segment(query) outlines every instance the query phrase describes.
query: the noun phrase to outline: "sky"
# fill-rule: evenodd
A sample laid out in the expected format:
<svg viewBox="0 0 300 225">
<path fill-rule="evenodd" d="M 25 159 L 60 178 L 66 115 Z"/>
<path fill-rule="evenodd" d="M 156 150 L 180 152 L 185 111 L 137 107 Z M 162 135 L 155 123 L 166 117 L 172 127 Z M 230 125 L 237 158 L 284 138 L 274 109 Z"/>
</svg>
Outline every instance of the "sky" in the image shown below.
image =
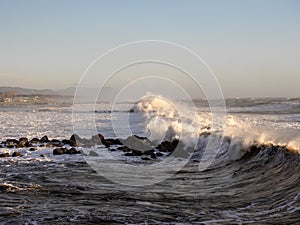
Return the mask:
<svg viewBox="0 0 300 225">
<path fill-rule="evenodd" d="M 300 97 L 300 0 L 226 0 L 157 0 L 145 1 L 138 0 L 30 0 L 0 0 L 0 86 L 17 86 L 41 89 L 47 88 L 54 89 L 61 89 L 76 85 L 79 81 L 85 70 L 93 60 L 113 48 L 125 43 L 142 40 L 162 40 L 176 43 L 184 46 L 198 54 L 213 71 L 221 87 L 225 97 Z"/>
</svg>

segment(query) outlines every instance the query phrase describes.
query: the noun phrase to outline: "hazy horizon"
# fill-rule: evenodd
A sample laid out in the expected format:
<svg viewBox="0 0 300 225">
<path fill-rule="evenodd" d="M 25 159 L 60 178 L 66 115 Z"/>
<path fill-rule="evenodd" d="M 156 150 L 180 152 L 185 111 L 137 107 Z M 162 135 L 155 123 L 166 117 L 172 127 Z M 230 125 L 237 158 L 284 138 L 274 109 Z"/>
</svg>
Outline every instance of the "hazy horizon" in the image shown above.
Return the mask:
<svg viewBox="0 0 300 225">
<path fill-rule="evenodd" d="M 142 40 L 162 40 L 177 43 L 190 49 L 199 55 L 209 66 L 213 71 L 226 97 L 299 97 L 300 69 L 299 59 L 300 55 L 300 2 L 295 0 L 239 1 L 156 1 L 146 2 L 134 1 L 71 1 L 67 0 L 59 1 L 42 1 L 32 0 L 24 1 L 14 0 L 0 0 L 1 51 L 0 72 L 1 86 L 59 90 L 76 85 L 87 67 L 95 59 L 109 50 L 124 43 Z M 111 85 L 120 86 L 121 82 L 117 81 Z M 104 79 L 104 75 L 99 74 L 99 79 Z"/>
</svg>

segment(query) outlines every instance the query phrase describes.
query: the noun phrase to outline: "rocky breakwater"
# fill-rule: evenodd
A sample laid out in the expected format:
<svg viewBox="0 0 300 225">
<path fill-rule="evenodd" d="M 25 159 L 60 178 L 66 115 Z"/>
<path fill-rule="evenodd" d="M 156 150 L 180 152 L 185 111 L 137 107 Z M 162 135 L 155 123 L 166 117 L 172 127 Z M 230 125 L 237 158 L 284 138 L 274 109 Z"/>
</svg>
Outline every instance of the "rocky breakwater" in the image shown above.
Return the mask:
<svg viewBox="0 0 300 225">
<path fill-rule="evenodd" d="M 57 156 L 57 153 L 66 154 L 80 154 L 80 150 L 79 152 L 75 147 L 80 145 L 75 141 L 74 140 L 74 134 L 70 139 L 66 140 L 49 139 L 48 136 L 44 136 L 40 138 L 34 138 L 30 140 L 26 137 L 23 137 L 19 139 L 8 139 L 4 141 L 2 141 L 0 145 L 0 149 L 2 149 L 0 152 L 0 157 L 22 157 L 23 155 L 20 151 L 25 149 L 25 150 L 29 152 L 34 152 L 38 150 L 38 149 L 49 148 L 54 148 L 53 150 L 53 154 Z M 58 150 L 60 149 L 61 151 Z"/>
<path fill-rule="evenodd" d="M 171 141 L 164 141 L 158 144 L 149 140 L 148 138 L 135 135 L 129 137 L 125 139 L 113 138 L 106 138 L 101 134 L 94 135 L 90 139 L 82 138 L 76 134 L 74 134 L 68 139 L 59 140 L 57 139 L 49 139 L 47 135 L 40 138 L 34 138 L 30 140 L 25 137 L 18 139 L 8 139 L 0 143 L 0 157 L 22 157 L 23 155 L 21 150 L 25 150 L 28 152 L 43 151 L 44 147 L 46 149 L 53 148 L 52 154 L 57 155 L 70 154 L 68 155 L 83 154 L 82 149 L 92 149 L 88 155 L 91 156 L 99 156 L 99 153 L 93 149 L 102 148 L 107 148 L 108 151 L 120 151 L 125 156 L 131 157 L 129 156 L 139 157 L 143 160 L 152 160 L 160 157 L 167 156 L 174 153 L 175 158 L 177 156 L 187 156 L 188 150 L 180 140 L 174 139 Z M 173 153 L 178 147 L 180 151 Z M 44 157 L 44 154 L 40 155 Z"/>
</svg>

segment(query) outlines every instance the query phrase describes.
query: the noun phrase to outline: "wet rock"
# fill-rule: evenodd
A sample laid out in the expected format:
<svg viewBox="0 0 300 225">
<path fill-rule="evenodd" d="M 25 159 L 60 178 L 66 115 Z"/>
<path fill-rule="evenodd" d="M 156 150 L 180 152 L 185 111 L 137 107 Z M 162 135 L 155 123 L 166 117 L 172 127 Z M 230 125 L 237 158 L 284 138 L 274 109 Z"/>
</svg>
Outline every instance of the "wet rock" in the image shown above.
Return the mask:
<svg viewBox="0 0 300 225">
<path fill-rule="evenodd" d="M 72 136 L 71 134 L 70 140 L 75 141 L 79 141 L 82 139 L 78 136 L 80 135 L 74 134 Z"/>
<path fill-rule="evenodd" d="M 19 157 L 24 156 L 19 152 L 13 152 L 12 157 Z"/>
<path fill-rule="evenodd" d="M 103 143 L 105 141 L 105 137 L 101 134 L 100 133 L 97 135 L 101 142 Z"/>
<path fill-rule="evenodd" d="M 88 148 L 94 146 L 94 143 L 90 140 L 83 138 L 85 139 L 81 139 L 81 143 L 85 146 L 84 147 Z M 80 146 L 80 143 L 77 142 L 76 145 L 72 145 L 71 143 L 71 146 L 76 147 Z"/>
<path fill-rule="evenodd" d="M 173 152 L 176 148 L 179 143 L 179 140 L 178 139 L 174 139 L 172 142 L 168 141 L 164 141 L 156 147 L 159 150 L 163 152 Z"/>
<path fill-rule="evenodd" d="M 155 153 L 157 157 L 162 157 L 163 155 L 163 153 L 159 152 L 157 152 Z"/>
<path fill-rule="evenodd" d="M 67 139 L 64 139 L 60 142 L 64 145 L 71 145 L 71 141 Z"/>
<path fill-rule="evenodd" d="M 144 155 L 151 155 L 156 152 L 155 151 L 154 149 L 153 149 L 147 151 L 146 152 L 145 150 Z"/>
<path fill-rule="evenodd" d="M 40 157 L 44 157 L 43 158 L 47 156 L 45 154 L 41 154 Z"/>
<path fill-rule="evenodd" d="M 14 139 L 8 139 L 7 138 L 6 143 L 12 142 L 10 143 L 17 144 L 18 142 L 18 140 Z"/>
<path fill-rule="evenodd" d="M 153 159 L 157 159 L 157 156 L 155 152 L 153 153 L 149 156 Z"/>
<path fill-rule="evenodd" d="M 93 135 L 91 139 L 91 142 L 96 145 L 100 145 L 104 142 L 102 142 L 98 135 Z"/>
<path fill-rule="evenodd" d="M 0 148 L 4 148 L 3 147 L 0 143 Z"/>
<path fill-rule="evenodd" d="M 29 149 L 29 151 L 36 151 L 36 149 L 32 147 L 32 148 Z"/>
<path fill-rule="evenodd" d="M 121 139 L 106 139 L 105 141 L 111 145 L 123 145 L 123 143 L 119 140 Z"/>
<path fill-rule="evenodd" d="M 104 145 L 108 147 L 109 147 L 109 145 L 113 144 L 108 142 L 110 141 L 107 141 L 103 135 L 99 133 L 99 134 L 92 136 L 92 139 L 91 140 L 94 144 L 99 145 L 103 144 Z"/>
<path fill-rule="evenodd" d="M 25 148 L 25 143 L 21 142 L 17 145 L 17 148 Z"/>
<path fill-rule="evenodd" d="M 40 142 L 46 143 L 49 142 L 49 139 L 47 135 L 43 136 L 40 140 Z"/>
<path fill-rule="evenodd" d="M 136 135 L 132 135 L 135 137 L 141 140 L 148 140 L 148 138 L 147 137 L 143 137 Z"/>
<path fill-rule="evenodd" d="M 144 152 L 140 150 L 132 149 L 132 154 L 135 156 L 142 156 Z"/>
<path fill-rule="evenodd" d="M 153 149 L 151 147 L 138 138 L 134 136 L 131 136 L 129 137 L 125 140 L 122 141 L 124 145 L 126 145 L 128 148 L 141 151 L 143 152 L 146 151 Z"/>
<path fill-rule="evenodd" d="M 80 146 L 80 142 L 82 142 L 82 140 L 77 134 L 73 134 L 70 138 L 70 140 L 69 145 L 73 147 L 76 147 Z"/>
<path fill-rule="evenodd" d="M 126 146 L 121 146 L 116 149 L 119 150 L 120 150 L 124 152 L 131 152 L 131 149 Z"/>
<path fill-rule="evenodd" d="M 28 138 L 24 137 L 23 137 L 19 139 L 19 142 L 26 142 L 24 143 L 29 142 Z"/>
<path fill-rule="evenodd" d="M 5 147 L 10 148 L 15 148 L 15 146 L 14 142 L 7 142 L 7 146 Z"/>
<path fill-rule="evenodd" d="M 41 141 L 37 138 L 34 138 L 31 140 L 30 141 L 31 144 L 36 144 L 40 142 Z"/>
<path fill-rule="evenodd" d="M 57 147 L 62 147 L 62 143 L 58 140 L 57 139 L 52 139 L 54 140 L 51 140 L 50 144 L 51 142 L 52 146 Z"/>
<path fill-rule="evenodd" d="M 118 139 L 106 139 L 102 141 L 102 144 L 107 148 L 111 146 L 112 145 L 122 145 L 122 142 Z"/>
<path fill-rule="evenodd" d="M 77 151 L 76 148 L 72 148 L 67 150 L 66 150 L 65 154 L 80 154 L 80 151 Z"/>
<path fill-rule="evenodd" d="M 140 159 L 147 161 L 151 160 L 151 158 L 147 157 L 143 157 Z"/>
<path fill-rule="evenodd" d="M 60 155 L 65 154 L 66 150 L 65 148 L 55 148 L 53 151 L 53 155 Z"/>
<path fill-rule="evenodd" d="M 20 138 L 18 142 L 17 147 L 20 148 L 30 147 L 31 144 L 29 142 L 27 138 L 23 137 L 24 138 Z"/>
<path fill-rule="evenodd" d="M 126 156 L 134 156 L 133 153 L 129 152 L 127 152 L 123 155 Z"/>
<path fill-rule="evenodd" d="M 1 153 L 0 156 L 1 158 L 6 157 L 10 157 L 9 153 Z"/>
</svg>

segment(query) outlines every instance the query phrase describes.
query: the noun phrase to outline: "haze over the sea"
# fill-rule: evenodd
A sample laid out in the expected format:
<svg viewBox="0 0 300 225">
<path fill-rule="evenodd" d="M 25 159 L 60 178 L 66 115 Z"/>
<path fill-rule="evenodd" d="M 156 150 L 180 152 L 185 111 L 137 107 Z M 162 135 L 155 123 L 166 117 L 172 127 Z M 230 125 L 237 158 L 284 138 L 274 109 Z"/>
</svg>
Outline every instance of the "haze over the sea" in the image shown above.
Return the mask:
<svg viewBox="0 0 300 225">
<path fill-rule="evenodd" d="M 60 1 L 16 0 L 1 0 L 0 5 L 0 25 L 1 29 L 0 48 L 0 74 L 1 86 L 16 86 L 39 89 L 61 89 L 76 85 L 88 65 L 96 58 L 110 49 L 122 44 L 133 41 L 149 39 L 169 41 L 184 45 L 195 52 L 204 59 L 214 72 L 226 97 L 299 97 L 300 69 L 299 59 L 300 55 L 300 2 L 296 0 L 274 0 L 217 1 L 195 0 L 185 1 L 169 0 L 139 1 L 135 0 L 125 1 L 116 0 L 106 1 L 93 0 L 89 1 L 78 1 L 64 0 Z M 99 74 L 99 79 L 105 75 Z"/>
</svg>

